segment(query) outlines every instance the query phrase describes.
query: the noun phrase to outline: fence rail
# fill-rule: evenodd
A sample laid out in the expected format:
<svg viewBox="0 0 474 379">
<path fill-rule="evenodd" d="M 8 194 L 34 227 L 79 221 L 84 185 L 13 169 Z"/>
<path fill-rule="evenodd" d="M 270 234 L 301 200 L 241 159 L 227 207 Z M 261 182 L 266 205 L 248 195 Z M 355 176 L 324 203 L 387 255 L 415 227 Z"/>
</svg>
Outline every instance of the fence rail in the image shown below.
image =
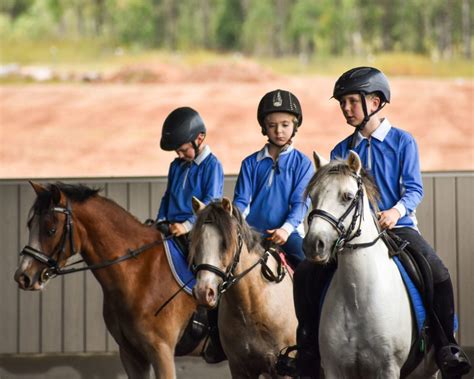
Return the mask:
<svg viewBox="0 0 474 379">
<path fill-rule="evenodd" d="M 1 217 L 0 238 L 0 294 L 2 301 L 0 313 L 0 354 L 112 352 L 117 351 L 117 345 L 107 331 L 102 320 L 102 293 L 98 283 L 88 271 L 53 279 L 41 293 L 20 291 L 12 279 L 18 263 L 18 253 L 27 242 L 27 217 L 35 196 L 26 180 L 0 180 L 0 213 Z M 459 337 L 461 344 L 468 347 L 474 347 L 474 304 L 471 299 L 474 292 L 474 226 L 474 172 L 450 172 L 446 173 L 423 173 L 425 197 L 418 211 L 420 229 L 427 240 L 433 245 L 448 267 L 455 287 L 457 310 L 460 322 Z M 141 220 L 155 217 L 161 197 L 166 187 L 166 178 L 114 178 L 61 180 L 68 183 L 82 183 L 90 186 L 103 188 L 103 194 L 114 200 Z M 225 196 L 232 197 L 236 178 L 228 175 L 225 179 Z M 40 182 L 55 182 L 56 178 Z"/>
</svg>

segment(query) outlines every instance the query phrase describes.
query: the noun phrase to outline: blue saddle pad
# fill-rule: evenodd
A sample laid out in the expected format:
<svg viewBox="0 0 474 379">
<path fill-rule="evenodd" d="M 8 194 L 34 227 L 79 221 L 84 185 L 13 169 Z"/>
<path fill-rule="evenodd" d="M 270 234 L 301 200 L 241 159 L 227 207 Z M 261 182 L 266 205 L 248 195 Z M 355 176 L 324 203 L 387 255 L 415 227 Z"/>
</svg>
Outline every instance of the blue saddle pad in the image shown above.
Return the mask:
<svg viewBox="0 0 474 379">
<path fill-rule="evenodd" d="M 401 275 L 410 298 L 417 324 L 417 329 L 419 333 L 420 333 L 426 319 L 426 310 L 423 304 L 422 298 L 420 293 L 411 279 L 397 256 L 394 256 L 393 259 L 399 270 Z"/>
<path fill-rule="evenodd" d="M 423 303 L 421 295 L 397 256 L 394 256 L 393 259 L 399 270 L 402 277 L 411 301 L 412 306 L 415 316 L 417 323 L 417 329 L 419 333 L 426 319 L 426 310 Z M 457 331 L 458 327 L 458 321 L 456 313 L 454 319 L 454 331 Z"/>
<path fill-rule="evenodd" d="M 163 239 L 163 243 L 165 248 L 166 255 L 172 272 L 175 279 L 179 285 L 184 287 L 185 292 L 191 295 L 192 293 L 192 289 L 196 282 L 195 276 L 190 269 L 188 263 L 184 254 L 175 242 L 173 238 Z"/>
</svg>

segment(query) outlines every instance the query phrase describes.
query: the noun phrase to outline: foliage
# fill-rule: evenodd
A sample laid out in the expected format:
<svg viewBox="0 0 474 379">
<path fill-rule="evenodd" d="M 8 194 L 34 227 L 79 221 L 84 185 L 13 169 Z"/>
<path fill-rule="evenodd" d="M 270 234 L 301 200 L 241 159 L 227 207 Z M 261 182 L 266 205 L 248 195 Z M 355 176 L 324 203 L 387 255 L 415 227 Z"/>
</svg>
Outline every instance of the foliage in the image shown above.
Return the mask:
<svg viewBox="0 0 474 379">
<path fill-rule="evenodd" d="M 220 51 L 242 51 L 249 55 L 268 56 L 298 56 L 308 62 L 315 56 L 328 55 L 347 55 L 364 56 L 372 54 L 406 52 L 425 55 L 436 58 L 450 58 L 458 56 L 472 57 L 474 7 L 471 0 L 218 0 L 3 0 L 0 4 L 0 18 L 8 21 L 8 27 L 5 31 L 6 22 L 2 20 L 2 39 L 8 42 L 17 39 L 47 40 L 56 39 L 91 39 L 106 40 L 119 45 L 172 50 L 210 49 Z"/>
</svg>

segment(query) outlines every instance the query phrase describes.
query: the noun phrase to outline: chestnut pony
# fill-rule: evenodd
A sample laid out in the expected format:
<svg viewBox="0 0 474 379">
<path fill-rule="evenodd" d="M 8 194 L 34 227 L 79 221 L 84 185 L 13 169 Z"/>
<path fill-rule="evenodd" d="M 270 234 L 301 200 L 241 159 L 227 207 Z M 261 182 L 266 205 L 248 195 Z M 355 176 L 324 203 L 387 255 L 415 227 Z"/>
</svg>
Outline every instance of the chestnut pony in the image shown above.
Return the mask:
<svg viewBox="0 0 474 379">
<path fill-rule="evenodd" d="M 212 308 L 216 306 L 220 298 L 218 317 L 219 333 L 223 348 L 227 356 L 231 373 L 233 378 L 257 378 L 262 374 L 273 378 L 278 377 L 275 366 L 278 354 L 286 346 L 295 344 L 297 322 L 294 309 L 292 280 L 280 258 L 273 250 L 265 250 L 260 243 L 260 234 L 251 230 L 238 209 L 226 198 L 219 202 L 213 202 L 206 206 L 193 197 L 193 208 L 198 216 L 192 234 L 190 254 L 189 258 L 195 265 L 197 283 L 192 290 L 199 303 Z"/>
<path fill-rule="evenodd" d="M 164 250 L 162 236 L 155 228 L 143 225 L 133 216 L 113 201 L 99 195 L 97 190 L 80 185 L 51 184 L 47 187 L 30 182 L 37 195 L 28 224 L 29 232 L 29 242 L 22 252 L 19 266 L 15 274 L 15 279 L 22 290 L 42 290 L 50 278 L 75 270 L 66 265 L 68 258 L 79 253 L 102 287 L 104 299 L 103 316 L 108 329 L 118 344 L 121 360 L 129 378 L 149 378 L 151 364 L 157 378 L 176 378 L 174 359 L 175 347 L 196 308 L 196 302 L 191 296 L 182 291 L 172 275 Z M 155 317 L 155 312 L 176 293 L 178 294 Z"/>
</svg>

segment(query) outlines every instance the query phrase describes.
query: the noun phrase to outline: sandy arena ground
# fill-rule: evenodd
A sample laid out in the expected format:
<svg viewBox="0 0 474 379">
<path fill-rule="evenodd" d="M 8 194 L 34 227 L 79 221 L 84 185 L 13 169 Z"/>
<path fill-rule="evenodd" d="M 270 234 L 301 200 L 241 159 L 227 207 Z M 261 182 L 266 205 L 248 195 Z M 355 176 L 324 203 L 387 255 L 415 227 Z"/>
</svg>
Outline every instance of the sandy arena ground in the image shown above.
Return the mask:
<svg viewBox="0 0 474 379">
<path fill-rule="evenodd" d="M 113 83 L 88 84 L 52 84 L 6 85 L 0 87 L 0 178 L 110 177 L 166 175 L 170 161 L 174 158 L 174 154 L 160 151 L 158 144 L 162 123 L 167 114 L 176 107 L 187 105 L 198 109 L 208 126 L 207 141 L 223 163 L 226 174 L 236 174 L 243 158 L 261 147 L 265 142 L 256 120 L 256 107 L 263 94 L 276 88 L 290 89 L 299 97 L 303 107 L 304 119 L 294 145 L 309 156 L 314 149 L 326 156 L 337 142 L 352 132 L 352 128 L 345 124 L 336 101 L 330 99 L 334 78 L 313 76 L 301 77 L 283 77 L 270 74 L 261 77 L 255 74 L 233 75 L 216 75 L 198 72 L 184 80 L 177 78 L 152 83 L 128 84 Z M 394 124 L 412 133 L 419 143 L 422 171 L 455 170 L 474 170 L 474 84 L 473 80 L 391 78 L 392 101 L 383 112 Z"/>
</svg>

